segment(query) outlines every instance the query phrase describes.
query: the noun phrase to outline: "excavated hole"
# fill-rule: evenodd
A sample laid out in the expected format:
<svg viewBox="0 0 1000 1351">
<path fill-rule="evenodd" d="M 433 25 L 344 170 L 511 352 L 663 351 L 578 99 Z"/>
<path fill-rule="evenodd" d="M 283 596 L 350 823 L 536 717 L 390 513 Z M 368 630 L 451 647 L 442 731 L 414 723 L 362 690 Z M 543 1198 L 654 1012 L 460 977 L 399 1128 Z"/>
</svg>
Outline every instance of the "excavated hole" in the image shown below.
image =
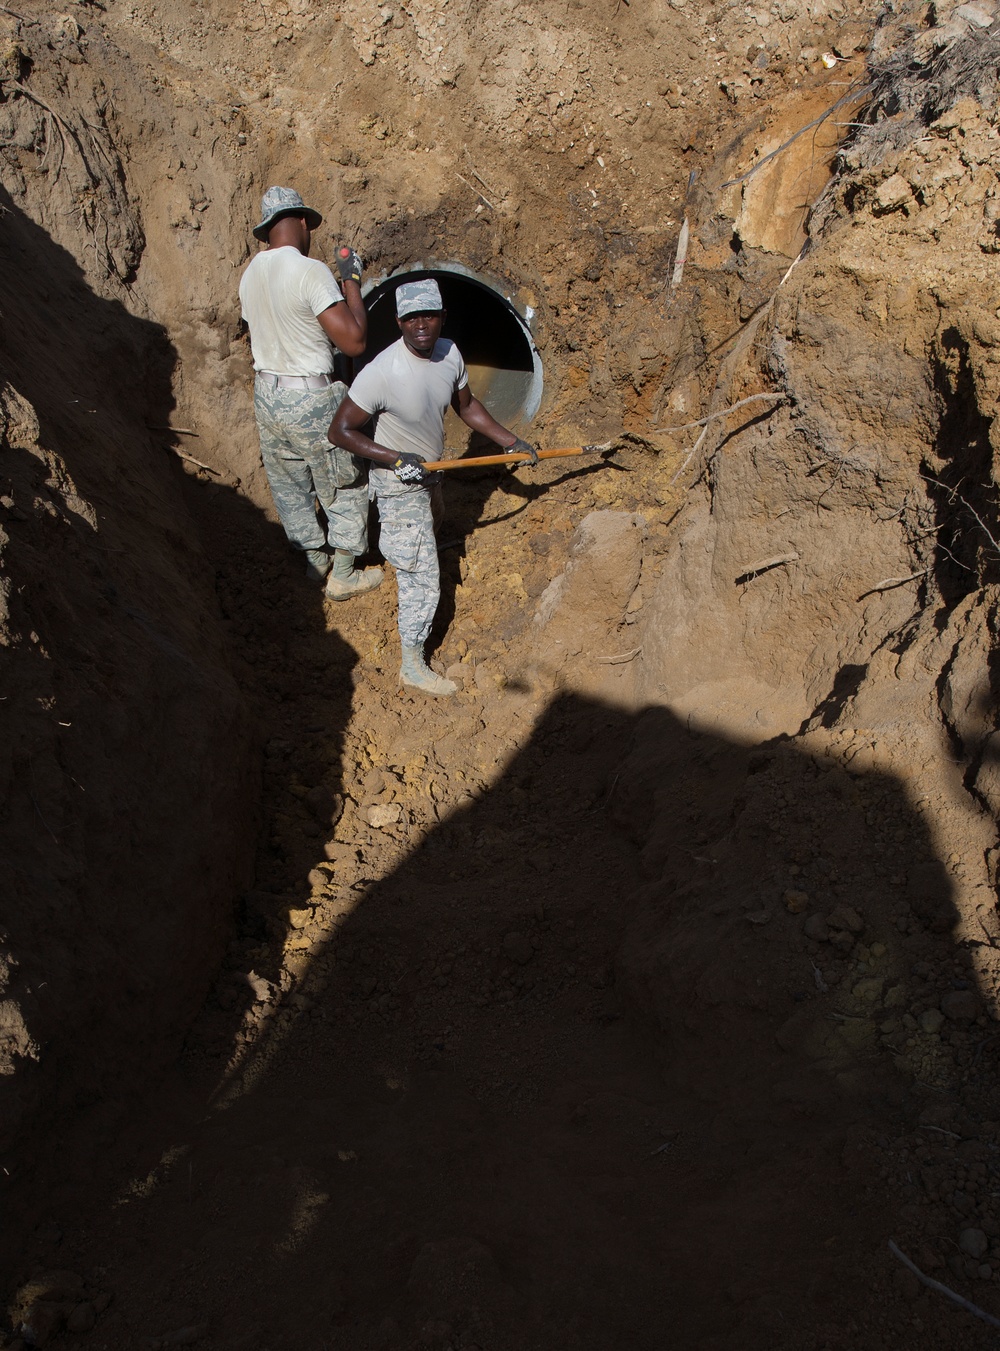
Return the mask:
<svg viewBox="0 0 1000 1351">
<path fill-rule="evenodd" d="M 52 1299 L 95 1298 L 101 1346 L 328 1346 L 599 1350 L 659 1346 L 664 1323 L 693 1351 L 950 1346 L 952 1329 L 912 1339 L 913 1294 L 897 1295 L 873 1260 L 890 1231 L 912 1252 L 918 1233 L 952 1262 L 959 1222 L 924 1219 L 916 1166 L 930 1164 L 943 1201 L 960 1191 L 980 1127 L 942 1112 L 997 1054 L 974 1027 L 925 1034 L 916 1018 L 972 984 L 971 951 L 951 963 L 956 884 L 900 770 L 899 709 L 872 708 L 880 668 L 864 644 L 823 649 L 833 684 L 812 718 L 829 735 L 798 745 L 763 722 L 727 731 L 725 673 L 737 684 L 753 627 L 788 638 L 788 653 L 760 661 L 775 687 L 794 678 L 801 633 L 848 625 L 829 594 L 857 595 L 815 521 L 854 533 L 837 494 L 794 475 L 794 456 L 775 422 L 777 478 L 766 483 L 765 427 L 729 427 L 711 467 L 715 517 L 673 477 L 693 438 L 655 457 L 624 449 L 617 462 L 550 462 L 527 474 L 458 473 L 448 482 L 435 662 L 458 671 L 470 697 L 432 707 L 398 696 L 392 581 L 357 607 L 325 606 L 253 492 L 234 492 L 215 466 L 247 471 L 234 445 L 249 426 L 249 375 L 219 316 L 231 313 L 239 212 L 202 312 L 192 312 L 181 284 L 213 278 L 202 248 L 225 192 L 218 181 L 185 184 L 162 235 L 152 193 L 144 201 L 151 259 L 181 258 L 159 281 L 176 302 L 170 352 L 182 374 L 176 409 L 151 386 L 123 435 L 117 383 L 105 378 L 92 441 L 95 537 L 65 566 L 64 542 L 25 468 L 13 529 L 34 528 L 16 601 L 37 606 L 66 684 L 79 667 L 95 692 L 59 713 L 49 765 L 27 737 L 18 763 L 24 835 L 38 835 L 46 875 L 63 829 L 51 803 L 88 822 L 87 854 L 123 836 L 123 924 L 115 891 L 62 904 L 127 967 L 124 979 L 94 946 L 75 955 L 101 1002 L 136 1020 L 154 1003 L 181 1028 L 194 1016 L 175 988 L 217 953 L 222 967 L 178 1064 L 142 1108 L 101 1095 L 93 1051 L 117 1058 L 116 1038 L 81 1034 L 75 1072 L 55 1070 L 88 1109 L 63 1114 L 64 1139 L 19 1179 L 6 1283 L 27 1301 L 44 1266 Z M 611 186 L 565 216 L 550 166 L 545 190 L 499 241 L 544 296 L 549 405 L 529 307 L 488 273 L 423 258 L 502 256 L 456 203 L 441 208 L 440 241 L 384 253 L 396 267 L 366 288 L 373 354 L 397 338 L 392 295 L 401 280 L 436 277 L 477 392 L 504 422 L 595 431 L 604 415 L 629 432 L 695 417 L 713 386 L 707 363 L 674 417 L 648 415 L 690 353 L 708 352 L 759 306 L 769 276 L 752 255 L 695 262 L 672 310 L 648 292 L 666 238 L 664 200 L 607 208 Z M 965 351 L 941 374 L 946 416 L 937 450 L 944 543 L 981 582 L 987 573 L 976 512 L 996 536 L 986 460 Z M 18 335 L 46 440 L 85 469 L 78 430 L 49 375 L 55 362 L 73 398 L 122 363 L 93 345 L 114 319 L 80 287 L 73 338 L 58 350 L 40 305 Z M 92 780 L 129 719 L 149 741 L 152 785 L 103 810 Z M 149 882 L 163 880 L 166 917 L 190 891 L 169 855 L 189 855 L 212 882 L 217 910 L 188 901 L 187 945 L 166 936 Z M 52 951 L 45 893 L 27 1019 L 49 999 L 67 1026 L 75 1015 Z M 664 117 L 652 99 L 625 125 L 629 160 L 658 174 L 675 147 L 643 139 L 643 119 Z M 701 706 L 684 705 L 670 682 L 689 678 L 679 615 L 711 658 Z M 228 761 L 263 748 L 263 828 L 229 824 L 225 809 L 258 801 L 251 769 Z M 733 567 L 788 550 L 798 566 L 764 572 L 731 603 Z M 162 424 L 198 428 L 182 466 L 161 457 Z M 224 756 L 182 703 L 200 690 L 226 743 Z M 35 240 L 10 313 L 54 260 Z M 367 225 L 399 215 L 371 173 Z M 697 558 L 714 552 L 727 586 L 699 589 Z M 241 176 L 233 202 L 249 195 L 240 139 L 217 162 Z M 240 846 L 244 886 L 207 872 Z M 199 914 L 224 927 L 229 896 L 239 896 L 228 952 Z M 740 540 L 740 506 L 759 497 L 768 515 Z M 165 949 L 153 982 L 133 958 L 144 942 Z M 119 645 L 121 632 L 155 656 L 154 679 Z M 541 175 L 538 128 L 524 132 L 526 175 Z M 206 585 L 186 606 L 175 579 L 185 565 Z M 238 680 L 255 745 L 231 694 L 202 671 Z M 644 520 L 641 548 L 631 530 L 598 534 L 633 512 Z M 760 689 L 746 680 L 736 703 L 766 711 Z M 174 557 L 156 534 L 164 516 L 179 532 Z M 123 829 L 149 819 L 157 852 Z M 890 768 L 877 767 L 874 738 L 898 749 Z M 74 648 L 88 622 L 107 651 Z M 874 549 L 868 583 L 896 571 Z M 884 1306 L 903 1332 L 871 1331 Z M 812 503 L 806 528 L 791 508 L 797 492 Z M 626 4 L 610 16 L 619 30 L 636 17 Z M 582 352 L 562 376 L 556 352 Z M 190 633 L 162 601 L 191 612 Z"/>
</svg>

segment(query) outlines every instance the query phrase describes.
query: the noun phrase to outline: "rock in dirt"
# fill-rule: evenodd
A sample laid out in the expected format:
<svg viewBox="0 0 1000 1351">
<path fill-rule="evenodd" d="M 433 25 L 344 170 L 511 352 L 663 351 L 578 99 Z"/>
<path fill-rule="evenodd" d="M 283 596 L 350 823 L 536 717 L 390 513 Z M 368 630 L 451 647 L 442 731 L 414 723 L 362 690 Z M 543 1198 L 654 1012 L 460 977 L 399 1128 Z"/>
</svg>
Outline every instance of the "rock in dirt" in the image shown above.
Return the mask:
<svg viewBox="0 0 1000 1351">
<path fill-rule="evenodd" d="M 923 1032 L 933 1035 L 939 1033 L 944 1021 L 944 1016 L 938 1009 L 929 1009 L 921 1013 L 918 1019 L 919 1026 Z"/>
<path fill-rule="evenodd" d="M 376 804 L 368 808 L 365 815 L 369 825 L 380 829 L 399 822 L 402 816 L 402 807 L 397 803 L 387 803 L 383 804 Z"/>
<path fill-rule="evenodd" d="M 247 974 L 246 979 L 255 997 L 256 1002 L 261 1003 L 268 1002 L 272 997 L 275 988 L 264 978 L 252 971 Z"/>
<path fill-rule="evenodd" d="M 906 178 L 899 174 L 894 174 L 880 185 L 876 193 L 876 199 L 877 205 L 881 212 L 888 212 L 904 206 L 912 197 L 912 189 Z"/>
<path fill-rule="evenodd" d="M 950 1020 L 958 1022 L 970 1022 L 975 1020 L 979 1011 L 979 1004 L 976 994 L 970 990 L 952 990 L 944 994 L 940 1001 L 941 1012 Z"/>
<path fill-rule="evenodd" d="M 71 1333 L 78 1334 L 89 1332 L 95 1326 L 97 1314 L 93 1304 L 86 1301 L 77 1305 L 72 1311 L 66 1321 L 67 1330 Z"/>
<path fill-rule="evenodd" d="M 313 916 L 313 912 L 311 908 L 296 908 L 289 911 L 288 919 L 291 927 L 296 930 L 300 930 L 306 927 L 312 920 Z"/>
<path fill-rule="evenodd" d="M 803 925 L 803 931 L 806 937 L 817 942 L 827 942 L 830 937 L 830 930 L 825 918 L 822 914 L 816 913 L 807 917 Z"/>
<path fill-rule="evenodd" d="M 503 938 L 503 952 L 512 961 L 520 965 L 524 965 L 531 961 L 534 955 L 534 948 L 528 936 L 520 932 L 511 931 Z"/>
<path fill-rule="evenodd" d="M 856 935 L 861 934 L 865 927 L 863 919 L 854 908 L 845 904 L 839 904 L 830 914 L 827 921 L 831 929 L 843 931 Z"/>
<path fill-rule="evenodd" d="M 45 1347 L 64 1326 L 68 1310 L 66 1305 L 41 1301 L 32 1305 L 25 1313 L 20 1325 L 20 1331 L 25 1344 L 30 1347 Z"/>
<path fill-rule="evenodd" d="M 805 909 L 809 901 L 809 896 L 806 892 L 794 889 L 790 889 L 785 891 L 783 898 L 786 909 L 793 914 L 799 914 Z"/>
<path fill-rule="evenodd" d="M 988 1237 L 983 1230 L 976 1228 L 967 1228 L 960 1233 L 959 1240 L 959 1245 L 964 1252 L 974 1259 L 979 1260 L 987 1254 L 989 1245 Z"/>
</svg>

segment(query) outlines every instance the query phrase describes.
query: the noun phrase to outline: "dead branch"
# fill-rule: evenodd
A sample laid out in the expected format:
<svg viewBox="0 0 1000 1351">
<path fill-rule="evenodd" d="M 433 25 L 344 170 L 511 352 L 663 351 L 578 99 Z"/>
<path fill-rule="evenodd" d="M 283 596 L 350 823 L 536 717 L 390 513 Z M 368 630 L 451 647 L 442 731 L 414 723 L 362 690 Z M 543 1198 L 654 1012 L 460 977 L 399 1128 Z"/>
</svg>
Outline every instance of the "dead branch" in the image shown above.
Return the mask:
<svg viewBox="0 0 1000 1351">
<path fill-rule="evenodd" d="M 456 172 L 456 177 L 467 187 L 488 207 L 492 210 L 496 209 L 493 203 L 484 195 L 482 191 L 473 184 L 460 173 Z"/>
<path fill-rule="evenodd" d="M 605 657 L 594 657 L 595 662 L 607 664 L 620 664 L 628 662 L 640 655 L 643 649 L 641 644 L 632 651 Z"/>
<path fill-rule="evenodd" d="M 219 477 L 221 472 L 217 470 L 175 447 L 169 446 L 163 447 L 169 452 L 211 474 Z"/>
<path fill-rule="evenodd" d="M 53 119 L 60 132 L 63 148 L 63 160 L 65 156 L 65 137 L 69 136 L 76 148 L 88 176 L 92 183 L 96 183 L 98 180 L 91 169 L 75 129 L 48 103 L 22 83 L 11 81 L 9 87 L 17 91 L 41 108 Z M 63 165 L 60 161 L 60 170 Z"/>
<path fill-rule="evenodd" d="M 687 256 L 689 241 L 689 221 L 686 215 L 683 221 L 678 240 L 670 286 L 671 291 L 675 291 L 681 284 Z"/>
<path fill-rule="evenodd" d="M 681 465 L 671 480 L 671 486 L 683 474 L 691 460 L 699 449 L 707 434 L 707 426 L 698 438 Z"/>
<path fill-rule="evenodd" d="M 788 553 L 759 561 L 745 567 L 735 579 L 735 584 L 743 584 L 757 576 L 776 567 L 796 561 L 800 558 L 799 553 L 793 551 Z"/>
<path fill-rule="evenodd" d="M 889 1240 L 888 1245 L 890 1252 L 910 1270 L 923 1285 L 943 1295 L 974 1316 L 996 1328 L 1000 1328 L 1000 1320 L 985 1311 L 941 1283 L 925 1275 L 898 1247 L 893 1241 Z"/>
<path fill-rule="evenodd" d="M 929 567 L 904 577 L 888 578 L 876 584 L 858 598 L 859 601 L 872 594 L 887 591 L 925 577 L 930 571 Z"/>
<path fill-rule="evenodd" d="M 969 511 L 995 550 L 1000 554 L 1000 545 L 983 521 L 979 514 L 965 498 L 959 493 L 957 488 L 951 488 L 945 483 L 931 475 L 921 474 L 920 476 L 929 482 L 945 490 L 953 501 L 957 500 Z"/>
<path fill-rule="evenodd" d="M 710 414 L 698 420 L 672 427 L 653 427 L 652 431 L 662 433 L 678 432 L 706 426 L 710 423 L 727 415 L 753 402 L 768 399 L 782 401 L 788 397 L 786 393 L 775 391 L 755 394 L 747 397 L 726 408 Z"/>
<path fill-rule="evenodd" d="M 154 426 L 147 424 L 147 429 L 151 431 L 175 433 L 197 437 L 201 434 L 191 429 L 168 426 Z"/>
</svg>

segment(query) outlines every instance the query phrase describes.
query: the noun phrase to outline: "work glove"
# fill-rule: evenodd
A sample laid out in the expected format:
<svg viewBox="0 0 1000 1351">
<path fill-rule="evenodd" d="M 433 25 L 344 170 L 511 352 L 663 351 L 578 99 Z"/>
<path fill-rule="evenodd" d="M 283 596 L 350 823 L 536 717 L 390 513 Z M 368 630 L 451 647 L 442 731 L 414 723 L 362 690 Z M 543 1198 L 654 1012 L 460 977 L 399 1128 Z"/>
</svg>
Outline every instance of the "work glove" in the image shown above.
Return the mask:
<svg viewBox="0 0 1000 1351">
<path fill-rule="evenodd" d="M 539 462 L 539 457 L 535 447 L 519 437 L 511 447 L 506 448 L 506 454 L 521 454 L 530 456 L 530 463 L 531 467 L 536 467 Z"/>
<path fill-rule="evenodd" d="M 410 453 L 402 453 L 392 465 L 392 469 L 399 481 L 405 484 L 423 484 L 428 477 L 422 460 L 418 455 Z"/>
<path fill-rule="evenodd" d="M 345 245 L 337 249 L 336 264 L 341 281 L 354 281 L 360 285 L 363 269 L 361 260 L 353 249 Z"/>
</svg>

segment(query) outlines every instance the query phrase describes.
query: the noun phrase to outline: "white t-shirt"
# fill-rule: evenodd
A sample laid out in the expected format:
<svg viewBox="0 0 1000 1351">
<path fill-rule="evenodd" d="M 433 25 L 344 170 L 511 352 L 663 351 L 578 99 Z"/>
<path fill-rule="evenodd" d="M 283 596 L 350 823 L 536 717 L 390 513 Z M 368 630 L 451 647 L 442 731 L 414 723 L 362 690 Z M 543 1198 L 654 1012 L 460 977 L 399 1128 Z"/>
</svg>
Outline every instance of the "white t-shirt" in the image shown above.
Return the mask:
<svg viewBox="0 0 1000 1351">
<path fill-rule="evenodd" d="M 468 385 L 468 377 L 462 356 L 453 342 L 444 338 L 437 341 L 430 358 L 420 358 L 411 353 L 401 337 L 367 364 L 354 381 L 349 392 L 351 399 L 363 410 L 378 417 L 374 440 L 388 449 L 416 454 L 429 462 L 442 458 L 444 442 L 444 418 L 455 392 Z"/>
<path fill-rule="evenodd" d="M 329 267 L 321 261 L 305 257 L 293 245 L 261 251 L 253 258 L 243 273 L 239 289 L 243 317 L 249 327 L 254 370 L 294 376 L 326 374 L 333 370 L 333 348 L 315 317 L 331 306 L 343 300 L 343 295 Z"/>
</svg>

